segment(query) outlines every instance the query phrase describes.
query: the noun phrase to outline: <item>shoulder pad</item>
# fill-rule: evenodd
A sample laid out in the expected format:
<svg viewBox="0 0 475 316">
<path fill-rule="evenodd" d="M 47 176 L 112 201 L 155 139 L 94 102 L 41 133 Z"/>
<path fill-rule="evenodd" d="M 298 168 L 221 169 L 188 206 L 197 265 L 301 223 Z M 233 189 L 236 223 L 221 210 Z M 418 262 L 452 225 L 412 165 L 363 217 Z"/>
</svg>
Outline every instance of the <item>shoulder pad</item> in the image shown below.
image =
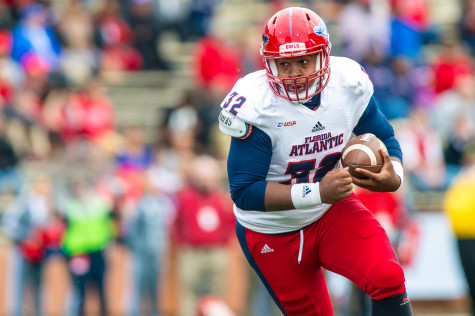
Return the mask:
<svg viewBox="0 0 475 316">
<path fill-rule="evenodd" d="M 233 115 L 227 111 L 223 109 L 219 115 L 219 129 L 224 133 L 233 137 L 243 139 L 249 136 L 250 132 L 251 132 L 252 126 Z"/>
</svg>

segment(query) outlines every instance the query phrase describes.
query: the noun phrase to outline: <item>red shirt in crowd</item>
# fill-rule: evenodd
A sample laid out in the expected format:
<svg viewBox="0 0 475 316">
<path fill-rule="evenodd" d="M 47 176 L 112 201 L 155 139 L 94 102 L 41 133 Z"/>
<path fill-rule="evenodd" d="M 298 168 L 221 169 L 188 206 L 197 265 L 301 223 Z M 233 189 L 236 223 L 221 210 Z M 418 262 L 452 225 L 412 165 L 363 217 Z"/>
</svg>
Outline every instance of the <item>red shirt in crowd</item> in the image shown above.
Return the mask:
<svg viewBox="0 0 475 316">
<path fill-rule="evenodd" d="M 191 187 L 185 187 L 178 195 L 178 207 L 173 228 L 173 237 L 176 242 L 181 245 L 200 246 L 223 246 L 227 244 L 230 238 L 234 233 L 234 217 L 230 200 L 224 192 L 219 190 L 207 193 L 201 192 L 195 188 Z"/>
<path fill-rule="evenodd" d="M 390 0 L 390 5 L 393 12 L 397 12 L 409 22 L 419 30 L 424 30 L 428 28 L 430 18 L 429 13 L 429 8 L 428 4 L 426 0 Z"/>
<path fill-rule="evenodd" d="M 362 188 L 356 187 L 355 192 L 362 204 L 370 210 L 385 229 L 392 243 L 400 263 L 406 267 L 412 264 L 418 252 L 420 235 L 419 226 L 417 222 L 408 215 L 406 205 L 397 193 L 385 192 L 374 192 Z"/>
<path fill-rule="evenodd" d="M 63 109 L 63 119 L 61 133 L 63 137 L 66 141 L 75 141 L 80 135 L 92 141 L 113 130 L 114 126 L 114 109 L 113 105 L 107 96 L 91 96 L 87 94 L 79 93 L 72 97 L 72 100 L 69 105 Z"/>
<path fill-rule="evenodd" d="M 213 85 L 218 85 L 224 90 L 228 90 L 232 88 L 236 81 L 240 78 L 241 72 L 241 60 L 238 49 L 232 45 L 226 44 L 221 40 L 211 36 L 202 38 L 196 45 L 194 56 L 195 77 L 198 83 L 204 88 L 209 88 Z"/>
<path fill-rule="evenodd" d="M 404 217 L 406 216 L 405 211 L 406 211 L 405 207 L 397 197 L 396 193 L 384 192 L 375 192 L 360 188 L 356 188 L 355 192 L 358 197 L 361 201 L 363 205 L 367 207 L 375 216 L 377 218 L 381 216 L 386 216 L 386 217 L 394 227 L 399 227 Z"/>
<path fill-rule="evenodd" d="M 436 94 L 438 94 L 454 87 L 458 79 L 463 77 L 468 74 L 471 74 L 474 70 L 473 64 L 471 58 L 457 47 L 450 47 L 445 49 L 431 65 L 434 73 L 434 89 Z"/>
</svg>

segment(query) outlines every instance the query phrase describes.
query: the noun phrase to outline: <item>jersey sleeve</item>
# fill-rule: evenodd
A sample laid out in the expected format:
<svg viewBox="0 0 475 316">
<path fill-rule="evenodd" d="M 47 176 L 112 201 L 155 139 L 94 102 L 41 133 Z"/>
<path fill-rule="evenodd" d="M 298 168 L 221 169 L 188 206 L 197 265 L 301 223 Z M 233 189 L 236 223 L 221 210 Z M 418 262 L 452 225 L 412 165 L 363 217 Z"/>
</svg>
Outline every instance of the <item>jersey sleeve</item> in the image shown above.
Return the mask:
<svg viewBox="0 0 475 316">
<path fill-rule="evenodd" d="M 269 168 L 272 155 L 272 148 L 271 141 L 268 135 L 258 128 L 254 127 L 249 136 L 245 139 L 232 138 L 229 154 L 227 162 L 228 176 L 230 186 L 231 196 L 236 206 L 243 210 L 250 210 L 265 211 L 265 192 L 267 184 L 266 178 Z"/>
<path fill-rule="evenodd" d="M 261 125 L 262 115 L 262 105 L 266 102 L 263 100 L 265 97 L 262 92 L 263 86 L 267 88 L 267 82 L 262 79 L 259 73 L 253 73 L 238 80 L 232 89 L 220 104 L 221 108 L 248 124 L 255 126 Z"/>
<path fill-rule="evenodd" d="M 373 97 L 374 87 L 368 75 L 362 66 L 354 61 L 354 67 L 355 67 L 354 71 L 356 72 L 358 78 L 357 83 L 357 88 L 356 90 L 358 98 L 358 104 L 362 105 L 364 106 L 359 107 L 356 114 L 356 117 L 361 117 L 367 108 L 367 106 L 370 102 Z"/>
<path fill-rule="evenodd" d="M 359 120 L 353 131 L 355 135 L 360 135 L 366 133 L 371 133 L 378 137 L 387 147 L 389 155 L 398 158 L 402 163 L 402 151 L 399 143 L 395 137 L 394 130 L 392 126 L 381 111 L 379 109 L 376 100 L 372 95 L 365 110 Z"/>
</svg>

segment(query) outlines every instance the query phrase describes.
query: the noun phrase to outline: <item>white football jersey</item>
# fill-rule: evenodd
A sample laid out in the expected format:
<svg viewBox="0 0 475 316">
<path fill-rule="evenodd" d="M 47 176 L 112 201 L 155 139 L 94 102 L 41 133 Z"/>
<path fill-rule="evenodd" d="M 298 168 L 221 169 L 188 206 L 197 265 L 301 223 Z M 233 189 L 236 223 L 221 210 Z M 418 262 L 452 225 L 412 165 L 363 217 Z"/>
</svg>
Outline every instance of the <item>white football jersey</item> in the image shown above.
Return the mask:
<svg viewBox="0 0 475 316">
<path fill-rule="evenodd" d="M 272 157 L 266 180 L 290 184 L 305 182 L 318 182 L 330 170 L 341 167 L 339 160 L 342 150 L 352 134 L 353 130 L 367 106 L 373 93 L 373 85 L 361 66 L 354 61 L 346 58 L 331 56 L 331 74 L 328 85 L 321 93 L 320 106 L 314 111 L 304 105 L 289 101 L 275 95 L 269 86 L 265 71 L 261 70 L 247 75 L 238 81 L 220 106 L 247 123 L 262 130 L 270 137 L 272 144 Z M 269 212 L 242 210 L 235 205 L 234 212 L 240 224 L 249 229 L 262 233 L 273 234 L 294 231 L 306 226 L 317 220 L 328 210 L 331 205 L 323 204 L 311 208 Z"/>
</svg>

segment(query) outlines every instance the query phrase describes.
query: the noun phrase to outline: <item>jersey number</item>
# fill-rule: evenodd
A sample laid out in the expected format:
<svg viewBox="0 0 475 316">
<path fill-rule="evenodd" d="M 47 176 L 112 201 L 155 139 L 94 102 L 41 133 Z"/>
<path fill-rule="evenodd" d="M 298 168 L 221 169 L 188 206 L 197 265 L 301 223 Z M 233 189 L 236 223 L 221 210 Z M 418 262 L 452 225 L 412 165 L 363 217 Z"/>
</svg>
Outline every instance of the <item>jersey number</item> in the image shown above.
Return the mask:
<svg viewBox="0 0 475 316">
<path fill-rule="evenodd" d="M 234 92 L 232 92 L 229 96 L 228 100 L 223 104 L 223 108 L 225 108 L 225 109 L 229 106 L 232 105 L 229 111 L 232 114 L 236 116 L 238 114 L 237 112 L 239 108 L 243 105 L 246 100 L 246 98 L 242 96 L 239 97 L 233 102 L 233 99 L 237 96 L 238 96 L 238 93 Z M 232 102 L 233 104 L 231 105 L 231 104 Z"/>
<path fill-rule="evenodd" d="M 311 171 L 315 169 L 316 159 L 312 159 L 298 162 L 289 162 L 286 173 L 291 175 L 291 179 L 280 183 L 287 184 L 292 184 L 292 179 L 296 179 L 296 183 L 309 183 Z M 312 182 L 319 182 L 324 177 L 327 172 L 331 171 L 335 167 L 339 160 L 341 156 L 340 151 L 335 153 L 329 154 L 322 159 L 316 169 Z"/>
</svg>

